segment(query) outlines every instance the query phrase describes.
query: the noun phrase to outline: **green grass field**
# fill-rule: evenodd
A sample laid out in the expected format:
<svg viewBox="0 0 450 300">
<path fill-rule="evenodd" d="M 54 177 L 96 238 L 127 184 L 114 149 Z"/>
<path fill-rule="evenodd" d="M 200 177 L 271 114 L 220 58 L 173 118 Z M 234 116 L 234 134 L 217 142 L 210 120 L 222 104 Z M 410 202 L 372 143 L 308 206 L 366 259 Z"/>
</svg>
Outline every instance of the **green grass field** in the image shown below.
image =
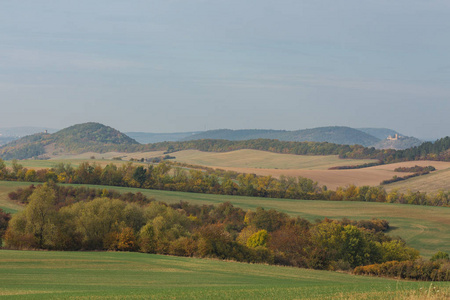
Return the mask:
<svg viewBox="0 0 450 300">
<path fill-rule="evenodd" d="M 439 250 L 446 252 L 450 252 L 450 208 L 380 203 L 356 202 L 341 202 L 309 200 L 298 200 L 216 195 L 150 190 L 143 189 L 87 185 L 92 188 L 113 189 L 122 192 L 140 192 L 149 197 L 153 197 L 157 200 L 172 203 L 183 201 L 198 204 L 216 204 L 228 201 L 237 206 L 254 210 L 258 207 L 273 208 L 291 215 L 302 217 L 312 221 L 326 217 L 336 219 L 346 217 L 352 219 L 363 219 L 378 218 L 388 220 L 392 228 L 388 234 L 402 237 L 411 246 L 419 250 L 424 257 L 430 257 Z M 0 207 L 12 210 L 17 210 L 23 207 L 9 201 L 7 197 L 8 193 L 20 187 L 26 187 L 31 183 L 5 182 L 0 182 Z"/>
<path fill-rule="evenodd" d="M 307 270 L 298 268 L 249 264 L 205 259 L 187 258 L 124 252 L 59 252 L 37 251 L 14 251 L 0 250 L 0 297 L 7 299 L 191 299 L 381 299 L 403 299 L 402 295 L 413 294 L 425 295 L 430 288 L 430 283 L 401 281 L 372 277 L 356 276 L 334 272 Z M 448 291 L 450 283 L 438 283 L 439 290 Z M 419 293 L 420 288 L 426 292 Z"/>
<path fill-rule="evenodd" d="M 18 211 L 19 210 L 23 209 L 23 207 L 15 202 L 9 201 L 8 194 L 13 191 L 17 190 L 16 189 L 25 187 L 30 185 L 30 183 L 16 182 L 4 181 L 0 181 L 0 208 L 7 212 L 14 213 Z"/>
</svg>

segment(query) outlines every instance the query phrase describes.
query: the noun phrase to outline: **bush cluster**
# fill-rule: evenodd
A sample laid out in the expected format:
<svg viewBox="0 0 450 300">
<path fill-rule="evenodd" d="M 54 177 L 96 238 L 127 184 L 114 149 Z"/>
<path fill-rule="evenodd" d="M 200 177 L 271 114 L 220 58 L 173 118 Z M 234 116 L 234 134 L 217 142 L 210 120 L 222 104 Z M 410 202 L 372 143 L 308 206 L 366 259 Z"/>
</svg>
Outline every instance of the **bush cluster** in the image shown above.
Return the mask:
<svg viewBox="0 0 450 300">
<path fill-rule="evenodd" d="M 427 261 L 420 259 L 419 260 L 395 261 L 391 261 L 380 264 L 376 264 L 364 266 L 359 266 L 354 269 L 354 274 L 361 275 L 369 275 L 382 276 L 425 281 L 450 281 L 450 262 L 445 260 L 437 261 Z"/>
<path fill-rule="evenodd" d="M 95 250 L 138 251 L 142 252 L 186 256 L 211 257 L 248 262 L 256 262 L 322 269 L 349 269 L 357 266 L 384 262 L 392 260 L 410 260 L 418 257 L 417 251 L 405 245 L 403 241 L 388 236 L 383 232 L 388 229 L 387 221 L 378 219 L 354 221 L 346 219 L 340 221 L 327 219 L 313 223 L 301 218 L 294 218 L 272 209 L 268 210 L 258 208 L 254 211 L 245 211 L 228 203 L 223 203 L 217 206 L 207 205 L 200 206 L 182 202 L 170 205 L 153 201 L 147 204 L 139 201 L 131 202 L 103 197 L 75 202 L 58 200 L 59 188 L 48 184 L 34 188 L 28 199 L 26 208 L 13 216 L 4 235 L 5 247 L 17 249 Z"/>
</svg>

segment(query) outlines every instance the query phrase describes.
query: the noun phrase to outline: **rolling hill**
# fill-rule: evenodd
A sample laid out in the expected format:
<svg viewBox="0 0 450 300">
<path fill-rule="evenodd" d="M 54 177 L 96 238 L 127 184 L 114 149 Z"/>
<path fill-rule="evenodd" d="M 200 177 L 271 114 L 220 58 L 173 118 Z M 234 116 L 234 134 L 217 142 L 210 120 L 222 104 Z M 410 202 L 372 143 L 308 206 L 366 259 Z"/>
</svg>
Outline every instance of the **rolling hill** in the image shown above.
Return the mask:
<svg viewBox="0 0 450 300">
<path fill-rule="evenodd" d="M 373 147 L 377 149 L 390 149 L 401 150 L 421 145 L 422 141 L 414 137 L 409 137 L 403 136 L 396 131 L 391 129 L 381 128 L 362 128 L 356 129 L 348 127 L 338 126 L 324 127 L 292 131 L 280 130 L 269 130 L 253 129 L 233 130 L 227 129 L 211 130 L 195 134 L 191 134 L 183 138 L 182 141 L 186 141 L 206 139 L 220 139 L 233 141 L 259 139 L 277 139 L 281 141 L 291 141 L 302 142 L 306 141 L 315 142 L 325 142 L 344 145 L 361 145 L 367 147 Z M 387 136 L 393 136 L 397 134 L 403 137 L 397 140 L 388 140 Z"/>
<path fill-rule="evenodd" d="M 39 158 L 43 158 L 54 153 L 77 153 L 91 151 L 101 152 L 115 150 L 120 150 L 124 151 L 129 146 L 138 145 L 138 142 L 124 134 L 110 127 L 98 123 L 90 122 L 69 127 L 52 134 L 44 133 L 39 133 L 27 136 L 9 143 L 0 148 L 0 157 L 6 160 L 11 159 L 23 159 L 35 157 Z"/>
<path fill-rule="evenodd" d="M 318 142 L 326 142 L 338 144 L 351 145 L 358 144 L 364 146 L 370 146 L 380 141 L 380 139 L 364 132 L 349 127 L 337 126 L 330 127 L 323 127 L 293 131 L 277 130 L 259 130 L 261 129 L 232 130 L 228 129 L 212 130 L 192 135 L 183 139 L 184 140 L 212 139 L 239 140 L 262 139 L 277 139 L 283 141 L 294 141 L 301 142 L 305 141 Z"/>
</svg>

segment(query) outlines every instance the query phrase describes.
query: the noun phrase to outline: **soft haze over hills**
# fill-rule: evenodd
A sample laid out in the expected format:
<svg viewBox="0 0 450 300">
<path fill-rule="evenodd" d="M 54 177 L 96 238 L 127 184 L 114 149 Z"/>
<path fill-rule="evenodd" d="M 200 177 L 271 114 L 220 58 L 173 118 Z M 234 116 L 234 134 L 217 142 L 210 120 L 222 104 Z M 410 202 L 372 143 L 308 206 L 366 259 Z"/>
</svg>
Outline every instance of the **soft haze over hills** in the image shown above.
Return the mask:
<svg viewBox="0 0 450 300">
<path fill-rule="evenodd" d="M 57 131 L 57 129 L 44 127 L 37 127 L 28 126 L 24 127 L 18 127 L 0 128 L 0 136 L 7 137 L 21 137 L 33 134 L 47 131 L 49 133 L 53 133 Z"/>
<path fill-rule="evenodd" d="M 356 128 L 356 129 L 366 133 L 375 137 L 381 140 L 385 139 L 389 136 L 393 136 L 396 134 L 403 136 L 404 135 L 394 130 L 386 128 Z"/>
<path fill-rule="evenodd" d="M 17 158 L 22 159 L 34 157 L 46 158 L 50 155 L 56 155 L 64 153 L 79 153 L 91 151 L 98 152 L 116 151 L 133 152 L 154 149 L 150 147 L 134 147 L 140 146 L 138 141 L 113 128 L 99 123 L 91 122 L 74 125 L 51 134 L 45 132 L 41 132 L 18 139 L 0 147 L 0 156 L 5 159 Z M 164 140 L 181 141 L 204 140 L 204 139 L 238 141 L 261 139 L 300 142 L 304 141 L 313 142 L 326 142 L 334 144 L 372 146 L 378 148 L 404 149 L 421 144 L 420 140 L 412 138 L 403 138 L 386 142 L 359 130 L 347 127 L 334 126 L 292 131 L 266 130 L 215 130 L 197 133 L 179 133 L 169 134 L 137 133 L 133 134 L 142 140 L 157 139 Z"/>
<path fill-rule="evenodd" d="M 170 133 L 159 134 L 142 132 L 138 133 L 126 133 L 130 136 L 134 138 L 141 143 L 153 143 L 165 141 L 184 141 L 204 139 L 221 139 L 235 141 L 242 140 L 261 139 L 277 139 L 283 141 L 304 141 L 325 142 L 350 145 L 358 144 L 368 147 L 372 146 L 379 149 L 404 149 L 420 145 L 422 141 L 413 137 L 404 137 L 395 130 L 383 128 L 369 128 L 357 129 L 339 126 L 333 126 L 292 131 L 280 130 L 256 129 L 243 129 L 239 130 L 223 129 L 204 131 L 202 132 Z M 387 136 L 395 136 L 396 133 L 403 138 L 393 141 L 386 141 Z"/>
<path fill-rule="evenodd" d="M 153 143 L 155 143 L 167 141 L 178 141 L 195 134 L 200 133 L 201 132 L 190 132 L 168 133 L 164 133 L 130 132 L 126 132 L 125 134 L 142 144 Z"/>
<path fill-rule="evenodd" d="M 326 142 L 351 145 L 356 144 L 367 146 L 373 145 L 379 141 L 379 139 L 356 129 L 345 127 L 333 126 L 335 127 L 325 127 L 292 131 L 268 130 L 214 130 L 201 133 L 185 138 L 185 140 L 206 139 L 244 140 L 261 138 L 270 139 L 278 139 L 284 141 L 303 141 Z"/>
<path fill-rule="evenodd" d="M 450 66 L 450 41 L 448 35 L 450 8 L 448 1 L 388 0 L 370 1 L 316 1 L 270 0 L 186 1 L 85 1 L 40 1 L 25 0 L 21 1 L 2 1 L 0 12 L 1 44 L 0 108 L 2 112 L 0 127 L 40 125 L 44 127 L 59 128 L 94 120 L 126 132 L 186 132 L 217 128 L 266 128 L 292 130 L 338 125 L 354 128 L 365 127 L 381 127 L 394 128 L 405 135 L 429 139 L 450 135 Z"/>
</svg>

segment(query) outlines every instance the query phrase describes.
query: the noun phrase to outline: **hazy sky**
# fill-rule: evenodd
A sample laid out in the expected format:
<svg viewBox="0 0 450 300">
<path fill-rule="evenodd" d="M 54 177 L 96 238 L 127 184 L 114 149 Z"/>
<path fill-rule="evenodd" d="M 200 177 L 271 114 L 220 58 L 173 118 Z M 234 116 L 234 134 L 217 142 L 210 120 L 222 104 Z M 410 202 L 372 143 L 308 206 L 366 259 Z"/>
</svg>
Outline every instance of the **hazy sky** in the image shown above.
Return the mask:
<svg viewBox="0 0 450 300">
<path fill-rule="evenodd" d="M 293 1 L 197 0 L 124 1 L 104 0 L 87 1 L 43 0 L 0 0 L 0 127 L 25 126 L 42 126 L 61 128 L 89 121 L 96 121 L 123 131 L 173 132 L 225 128 L 237 129 L 248 128 L 283 129 L 291 130 L 333 125 L 357 127 L 386 127 L 419 137 L 437 138 L 450 134 L 450 1 L 382 0 L 329 0 Z"/>
</svg>

